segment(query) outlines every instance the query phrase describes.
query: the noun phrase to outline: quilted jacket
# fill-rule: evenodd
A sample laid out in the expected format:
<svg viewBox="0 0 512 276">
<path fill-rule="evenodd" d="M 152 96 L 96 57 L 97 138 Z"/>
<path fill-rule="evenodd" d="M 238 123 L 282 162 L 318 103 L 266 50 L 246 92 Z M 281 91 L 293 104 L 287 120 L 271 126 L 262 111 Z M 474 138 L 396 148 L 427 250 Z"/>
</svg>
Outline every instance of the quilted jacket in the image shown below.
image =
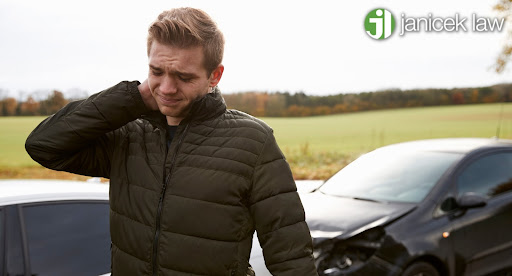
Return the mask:
<svg viewBox="0 0 512 276">
<path fill-rule="evenodd" d="M 112 271 L 115 276 L 144 275 L 214 275 L 223 276 L 246 275 L 254 230 L 262 246 L 266 265 L 273 275 L 305 276 L 317 275 L 313 260 L 311 238 L 303 210 L 290 169 L 275 141 L 271 128 L 261 121 L 242 112 L 227 109 L 218 89 L 194 103 L 189 115 L 181 122 L 169 148 L 166 142 L 166 119 L 161 113 L 147 111 L 137 88 L 138 82 L 124 81 L 85 100 L 70 103 L 57 113 L 44 120 L 30 135 L 26 142 L 26 149 L 33 159 L 48 168 L 86 175 L 110 178 L 110 228 L 112 244 Z"/>
</svg>

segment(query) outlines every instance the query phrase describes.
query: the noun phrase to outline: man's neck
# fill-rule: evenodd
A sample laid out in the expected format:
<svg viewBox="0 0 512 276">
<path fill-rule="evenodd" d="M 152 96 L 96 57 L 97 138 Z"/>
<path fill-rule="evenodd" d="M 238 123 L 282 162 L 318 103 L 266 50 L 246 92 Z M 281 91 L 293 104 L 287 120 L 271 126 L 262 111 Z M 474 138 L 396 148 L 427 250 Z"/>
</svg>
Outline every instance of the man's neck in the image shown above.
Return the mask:
<svg viewBox="0 0 512 276">
<path fill-rule="evenodd" d="M 178 126 L 183 119 L 184 118 L 178 117 L 174 117 L 166 116 L 167 124 L 171 126 Z"/>
</svg>

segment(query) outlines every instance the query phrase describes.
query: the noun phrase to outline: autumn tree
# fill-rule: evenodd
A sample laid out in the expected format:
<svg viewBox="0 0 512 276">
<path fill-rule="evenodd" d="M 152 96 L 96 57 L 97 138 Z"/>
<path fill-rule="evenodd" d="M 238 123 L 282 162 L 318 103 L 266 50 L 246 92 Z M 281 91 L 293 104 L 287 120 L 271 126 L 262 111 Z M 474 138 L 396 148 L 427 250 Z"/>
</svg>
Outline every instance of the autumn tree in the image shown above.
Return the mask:
<svg viewBox="0 0 512 276">
<path fill-rule="evenodd" d="M 286 109 L 286 100 L 284 94 L 278 93 L 274 93 L 276 94 L 270 94 L 267 100 L 265 108 L 265 116 L 272 117 L 278 117 L 283 116 L 283 114 Z"/>
<path fill-rule="evenodd" d="M 504 45 L 496 60 L 494 68 L 497 73 L 502 73 L 506 67 L 512 56 L 512 30 L 508 29 L 507 40 Z M 512 18 L 512 0 L 499 0 L 498 3 L 494 6 L 494 10 L 498 12 L 502 17 L 504 17 L 506 22 L 510 22 Z M 509 24 L 511 23 L 506 23 Z"/>
<path fill-rule="evenodd" d="M 48 96 L 48 98 L 40 103 L 40 113 L 45 115 L 54 114 L 68 103 L 68 100 L 66 100 L 62 92 L 55 90 Z"/>
<path fill-rule="evenodd" d="M 452 103 L 455 104 L 464 104 L 464 97 L 463 93 L 459 91 L 460 92 L 457 92 L 453 93 L 451 97 L 452 99 Z"/>
<path fill-rule="evenodd" d="M 12 116 L 16 115 L 17 106 L 18 104 L 15 98 L 9 97 L 7 98 L 6 98 L 2 101 L 3 109 L 3 115 L 6 116 Z"/>
<path fill-rule="evenodd" d="M 29 116 L 39 115 L 40 103 L 34 100 L 35 99 L 31 96 L 29 96 L 26 101 L 20 104 L 20 115 Z"/>
</svg>

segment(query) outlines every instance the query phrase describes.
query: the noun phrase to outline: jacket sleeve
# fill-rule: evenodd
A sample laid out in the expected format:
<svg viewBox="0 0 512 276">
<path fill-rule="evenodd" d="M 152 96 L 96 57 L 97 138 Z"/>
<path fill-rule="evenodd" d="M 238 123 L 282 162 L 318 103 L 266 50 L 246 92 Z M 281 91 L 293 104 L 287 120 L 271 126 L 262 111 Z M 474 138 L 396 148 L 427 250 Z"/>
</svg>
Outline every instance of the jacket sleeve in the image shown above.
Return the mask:
<svg viewBox="0 0 512 276">
<path fill-rule="evenodd" d="M 262 247 L 266 266 L 273 275 L 286 276 L 294 276 L 299 275 L 303 276 L 318 275 L 316 270 L 312 253 L 312 241 L 308 226 L 305 221 L 305 215 L 290 168 L 278 146 L 270 130 L 254 173 L 252 190 L 250 198 L 250 210 L 254 220 L 259 241 Z"/>
<path fill-rule="evenodd" d="M 47 168 L 90 176 L 99 176 L 109 178 L 110 172 L 110 164 L 115 142 L 117 138 L 115 130 L 139 117 L 146 109 L 138 89 L 139 82 L 129 82 L 125 81 L 92 96 L 87 99 L 80 101 L 71 102 L 55 114 L 49 117 L 39 124 L 27 138 L 25 147 L 29 155 L 37 162 Z"/>
</svg>

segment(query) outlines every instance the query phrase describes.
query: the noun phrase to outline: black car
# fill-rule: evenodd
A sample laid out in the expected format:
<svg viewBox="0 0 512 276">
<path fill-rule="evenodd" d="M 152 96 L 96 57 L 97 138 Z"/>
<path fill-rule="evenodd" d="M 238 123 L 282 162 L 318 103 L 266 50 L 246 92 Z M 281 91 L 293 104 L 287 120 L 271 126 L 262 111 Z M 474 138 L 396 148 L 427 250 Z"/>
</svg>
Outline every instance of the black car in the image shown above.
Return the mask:
<svg viewBox="0 0 512 276">
<path fill-rule="evenodd" d="M 458 138 L 454 139 L 438 139 L 408 142 L 383 147 L 362 156 L 337 173 L 314 192 L 301 196 L 306 212 L 306 218 L 314 240 L 316 264 L 320 275 L 402 275 L 406 276 L 463 275 L 512 275 L 512 140 Z"/>
</svg>

